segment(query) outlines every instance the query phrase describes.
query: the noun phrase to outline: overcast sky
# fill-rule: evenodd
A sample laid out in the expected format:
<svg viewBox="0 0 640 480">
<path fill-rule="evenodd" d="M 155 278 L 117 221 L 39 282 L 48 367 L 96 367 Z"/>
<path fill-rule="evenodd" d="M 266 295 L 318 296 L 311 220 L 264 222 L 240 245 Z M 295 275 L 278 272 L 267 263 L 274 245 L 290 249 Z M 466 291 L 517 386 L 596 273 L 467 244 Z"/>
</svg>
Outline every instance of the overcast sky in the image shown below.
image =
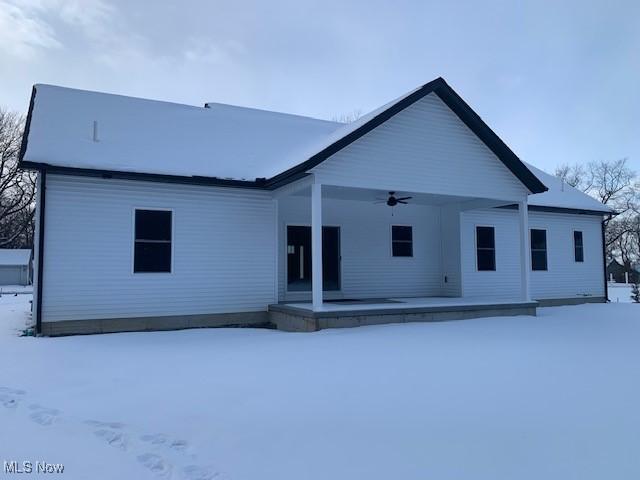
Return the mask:
<svg viewBox="0 0 640 480">
<path fill-rule="evenodd" d="M 634 168 L 640 170 L 640 1 L 621 1 L 446 1 L 250 0 L 165 2 L 125 0 L 0 0 L 0 107 L 26 112 L 32 83 L 47 83 L 199 105 L 208 101 L 236 104 L 324 118 L 359 110 L 364 113 L 438 76 L 444 77 L 522 159 L 551 171 L 559 163 L 583 163 L 592 160 L 628 157 Z"/>
</svg>

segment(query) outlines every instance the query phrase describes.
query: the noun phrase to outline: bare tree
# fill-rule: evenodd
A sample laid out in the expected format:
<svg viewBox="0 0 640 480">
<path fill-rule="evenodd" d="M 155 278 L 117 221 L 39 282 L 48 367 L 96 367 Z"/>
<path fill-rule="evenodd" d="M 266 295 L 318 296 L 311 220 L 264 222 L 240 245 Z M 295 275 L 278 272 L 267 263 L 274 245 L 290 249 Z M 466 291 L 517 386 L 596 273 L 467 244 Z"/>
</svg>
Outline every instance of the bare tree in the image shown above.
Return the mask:
<svg viewBox="0 0 640 480">
<path fill-rule="evenodd" d="M 572 165 L 564 164 L 556 168 L 555 174 L 568 184 L 589 194 L 616 211 L 617 217 L 605 219 L 606 232 L 605 243 L 608 259 L 616 258 L 622 263 L 626 270 L 630 271 L 631 265 L 640 259 L 640 183 L 636 173 L 627 165 L 627 158 L 616 160 L 604 160 L 591 162 L 584 166 L 577 164 Z"/>
<path fill-rule="evenodd" d="M 627 164 L 627 157 L 620 160 L 591 162 L 588 165 L 588 173 L 587 182 L 583 190 L 597 198 L 603 203 L 611 206 L 619 213 L 625 212 L 631 208 L 636 193 L 634 190 L 634 181 L 636 177 L 636 173 Z"/>
<path fill-rule="evenodd" d="M 632 238 L 631 242 L 633 246 L 634 251 L 630 257 L 631 261 L 636 264 L 640 262 L 640 215 L 636 213 L 630 220 L 629 232 L 628 235 Z"/>
<path fill-rule="evenodd" d="M 0 248 L 31 248 L 33 243 L 33 226 L 35 187 L 35 175 L 30 172 L 21 171 L 18 167 L 18 159 L 24 123 L 23 117 L 15 113 L 0 108 Z"/>
<path fill-rule="evenodd" d="M 636 216 L 624 216 L 609 223 L 606 233 L 606 242 L 607 250 L 610 258 L 615 258 L 620 261 L 626 271 L 630 272 L 633 264 L 638 261 L 640 254 L 640 246 L 639 242 L 640 226 L 639 218 Z"/>
<path fill-rule="evenodd" d="M 362 116 L 362 109 L 356 109 L 350 112 L 332 116 L 331 120 L 335 122 L 346 123 L 352 123 L 357 120 Z"/>
<path fill-rule="evenodd" d="M 563 164 L 555 168 L 555 176 L 562 179 L 563 181 L 571 186 L 582 190 L 582 186 L 584 182 L 585 176 L 585 170 L 583 166 L 578 164 L 571 165 Z"/>
<path fill-rule="evenodd" d="M 603 203 L 613 207 L 619 214 L 633 208 L 638 196 L 638 183 L 634 184 L 637 174 L 627 165 L 627 158 L 617 160 L 605 160 L 589 162 L 586 166 L 576 164 L 572 165 L 564 164 L 556 168 L 555 175 L 563 180 L 568 184 L 596 198 Z"/>
</svg>

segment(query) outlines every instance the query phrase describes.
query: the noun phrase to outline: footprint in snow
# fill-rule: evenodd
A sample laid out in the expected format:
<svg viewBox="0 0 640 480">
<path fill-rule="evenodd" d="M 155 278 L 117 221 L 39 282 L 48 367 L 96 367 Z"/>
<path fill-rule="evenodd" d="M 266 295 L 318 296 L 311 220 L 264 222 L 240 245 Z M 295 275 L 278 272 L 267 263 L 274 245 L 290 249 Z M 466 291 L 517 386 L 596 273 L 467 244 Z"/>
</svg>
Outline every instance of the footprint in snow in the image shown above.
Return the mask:
<svg viewBox="0 0 640 480">
<path fill-rule="evenodd" d="M 163 446 L 175 451 L 184 452 L 188 449 L 188 442 L 184 440 L 180 440 L 172 439 L 163 434 L 148 434 L 140 437 L 143 442 L 149 443 L 153 445 L 159 446 Z"/>
<path fill-rule="evenodd" d="M 123 431 L 125 425 L 118 422 L 104 422 L 92 420 L 83 422 L 93 428 L 93 433 L 98 437 L 104 440 L 110 445 L 125 451 L 129 448 L 129 437 Z M 152 453 L 145 453 L 137 456 L 137 460 L 158 477 L 167 479 L 172 477 L 173 466 L 159 455 Z M 173 439 L 163 434 L 140 435 L 140 440 L 153 446 L 161 446 L 177 452 L 186 453 L 190 445 L 185 440 Z M 228 478 L 220 472 L 210 467 L 195 465 L 190 465 L 182 468 L 182 476 L 187 480 L 223 480 Z M 46 426 L 53 424 L 60 415 L 60 411 L 55 409 L 43 407 L 37 404 L 31 404 L 28 409 L 32 412 L 29 416 L 31 420 L 41 425 Z M 13 389 L 6 387 L 0 387 L 0 403 L 6 408 L 16 408 L 23 399 L 26 392 L 22 390 Z"/>
<path fill-rule="evenodd" d="M 171 477 L 172 468 L 171 464 L 167 463 L 161 456 L 151 453 L 145 453 L 137 457 L 138 461 L 156 475 L 160 477 L 167 478 Z"/>
<path fill-rule="evenodd" d="M 0 403 L 6 408 L 16 408 L 21 401 L 23 396 L 27 393 L 22 390 L 11 389 L 6 387 L 0 387 Z"/>
<path fill-rule="evenodd" d="M 117 422 L 104 422 L 92 420 L 88 420 L 83 423 L 95 428 L 93 432 L 96 436 L 106 441 L 109 445 L 126 451 L 128 447 L 129 441 L 128 436 L 122 431 L 124 424 Z"/>
<path fill-rule="evenodd" d="M 128 435 L 124 432 L 126 425 L 118 422 L 107 422 L 88 420 L 83 423 L 92 427 L 94 435 L 104 440 L 110 445 L 125 451 L 129 450 L 130 440 Z M 137 460 L 157 476 L 164 479 L 172 478 L 173 465 L 161 456 L 154 453 L 144 453 L 137 456 Z M 147 434 L 139 437 L 140 440 L 155 447 L 163 447 L 175 452 L 186 453 L 189 448 L 188 441 L 173 439 L 163 434 Z M 224 480 L 229 477 L 209 466 L 189 465 L 181 469 L 182 478 L 186 480 Z M 50 425 L 58 419 L 60 412 L 55 409 L 46 408 L 33 403 L 29 408 L 32 412 L 30 418 L 41 425 Z M 15 408 L 20 401 L 25 392 L 20 390 L 15 390 L 0 386 L 0 401 L 6 408 Z M 193 459 L 196 455 L 190 455 Z"/>
<path fill-rule="evenodd" d="M 36 404 L 33 404 L 28 407 L 33 413 L 30 414 L 30 419 L 35 422 L 43 426 L 47 426 L 50 425 L 56 421 L 60 413 L 58 410 L 49 408 L 42 407 Z"/>
<path fill-rule="evenodd" d="M 185 454 L 193 460 L 197 455 L 188 453 L 189 445 L 187 441 L 173 439 L 163 434 L 149 434 L 140 436 L 140 440 L 150 445 L 155 448 L 164 448 L 169 450 L 169 453 L 176 453 Z M 223 480 L 227 478 L 224 474 L 209 466 L 191 465 L 187 465 L 181 469 L 180 478 L 187 480 Z M 160 456 L 153 454 L 147 454 L 144 460 L 161 460 Z M 164 469 L 159 469 L 162 475 L 164 475 Z M 137 458 L 141 461 L 141 456 Z M 182 463 L 178 462 L 177 466 Z"/>
<path fill-rule="evenodd" d="M 94 431 L 94 435 L 106 441 L 110 445 L 125 451 L 127 450 L 129 442 L 128 437 L 125 433 L 114 429 L 108 428 L 101 428 Z"/>
<path fill-rule="evenodd" d="M 183 468 L 184 478 L 188 480 L 223 480 L 227 479 L 227 476 L 209 467 L 204 467 L 195 465 L 191 465 Z"/>
<path fill-rule="evenodd" d="M 117 429 L 121 429 L 125 426 L 123 423 L 115 422 L 104 422 L 92 420 L 88 420 L 83 423 L 96 427 L 103 428 Z"/>
</svg>

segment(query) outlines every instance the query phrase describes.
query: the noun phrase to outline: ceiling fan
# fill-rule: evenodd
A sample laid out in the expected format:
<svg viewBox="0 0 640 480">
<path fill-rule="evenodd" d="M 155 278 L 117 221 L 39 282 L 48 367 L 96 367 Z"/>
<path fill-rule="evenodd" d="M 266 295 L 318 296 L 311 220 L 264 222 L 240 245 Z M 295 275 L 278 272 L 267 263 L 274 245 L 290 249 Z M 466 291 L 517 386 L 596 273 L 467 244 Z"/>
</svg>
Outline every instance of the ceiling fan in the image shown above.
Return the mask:
<svg viewBox="0 0 640 480">
<path fill-rule="evenodd" d="M 390 191 L 388 198 L 385 199 L 377 198 L 374 203 L 379 204 L 385 203 L 387 206 L 394 207 L 399 204 L 408 204 L 408 200 L 413 198 L 410 196 L 397 198 L 394 191 Z"/>
</svg>

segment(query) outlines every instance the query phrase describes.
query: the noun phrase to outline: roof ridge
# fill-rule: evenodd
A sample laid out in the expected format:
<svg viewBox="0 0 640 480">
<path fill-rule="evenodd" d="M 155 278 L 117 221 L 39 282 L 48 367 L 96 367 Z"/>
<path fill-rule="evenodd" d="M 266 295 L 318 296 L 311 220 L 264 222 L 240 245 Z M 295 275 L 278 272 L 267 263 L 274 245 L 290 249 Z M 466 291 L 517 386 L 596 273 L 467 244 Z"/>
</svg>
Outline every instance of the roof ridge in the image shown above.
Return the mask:
<svg viewBox="0 0 640 480">
<path fill-rule="evenodd" d="M 197 105 L 183 103 L 137 96 L 94 90 L 71 87 L 52 84 L 40 83 L 36 83 L 33 87 L 37 89 L 42 87 L 62 90 L 93 94 L 96 95 L 112 97 L 116 97 L 133 100 L 153 103 L 173 105 L 191 108 L 200 110 L 204 110 L 204 108 Z"/>
<path fill-rule="evenodd" d="M 318 118 L 305 115 L 291 113 L 265 109 L 261 108 L 244 106 L 217 102 L 206 102 L 203 108 L 214 110 L 218 107 L 221 107 L 227 109 L 232 109 L 242 111 L 256 112 L 262 114 L 276 115 L 290 118 L 294 118 L 304 120 L 309 120 L 317 122 L 322 122 L 336 125 L 338 127 L 345 125 L 345 123 L 337 121 Z"/>
<path fill-rule="evenodd" d="M 254 107 L 250 107 L 219 102 L 205 102 L 203 106 L 144 97 L 95 90 L 71 87 L 45 83 L 36 83 L 33 87 L 38 88 L 44 87 L 48 88 L 86 93 L 104 96 L 116 97 L 138 101 L 162 104 L 174 105 L 201 110 L 215 110 L 212 106 L 222 107 L 228 109 L 266 114 L 276 115 L 284 117 L 301 119 L 331 124 L 335 124 L 337 128 L 346 123 L 336 121 L 323 119 L 309 116 Z"/>
</svg>

